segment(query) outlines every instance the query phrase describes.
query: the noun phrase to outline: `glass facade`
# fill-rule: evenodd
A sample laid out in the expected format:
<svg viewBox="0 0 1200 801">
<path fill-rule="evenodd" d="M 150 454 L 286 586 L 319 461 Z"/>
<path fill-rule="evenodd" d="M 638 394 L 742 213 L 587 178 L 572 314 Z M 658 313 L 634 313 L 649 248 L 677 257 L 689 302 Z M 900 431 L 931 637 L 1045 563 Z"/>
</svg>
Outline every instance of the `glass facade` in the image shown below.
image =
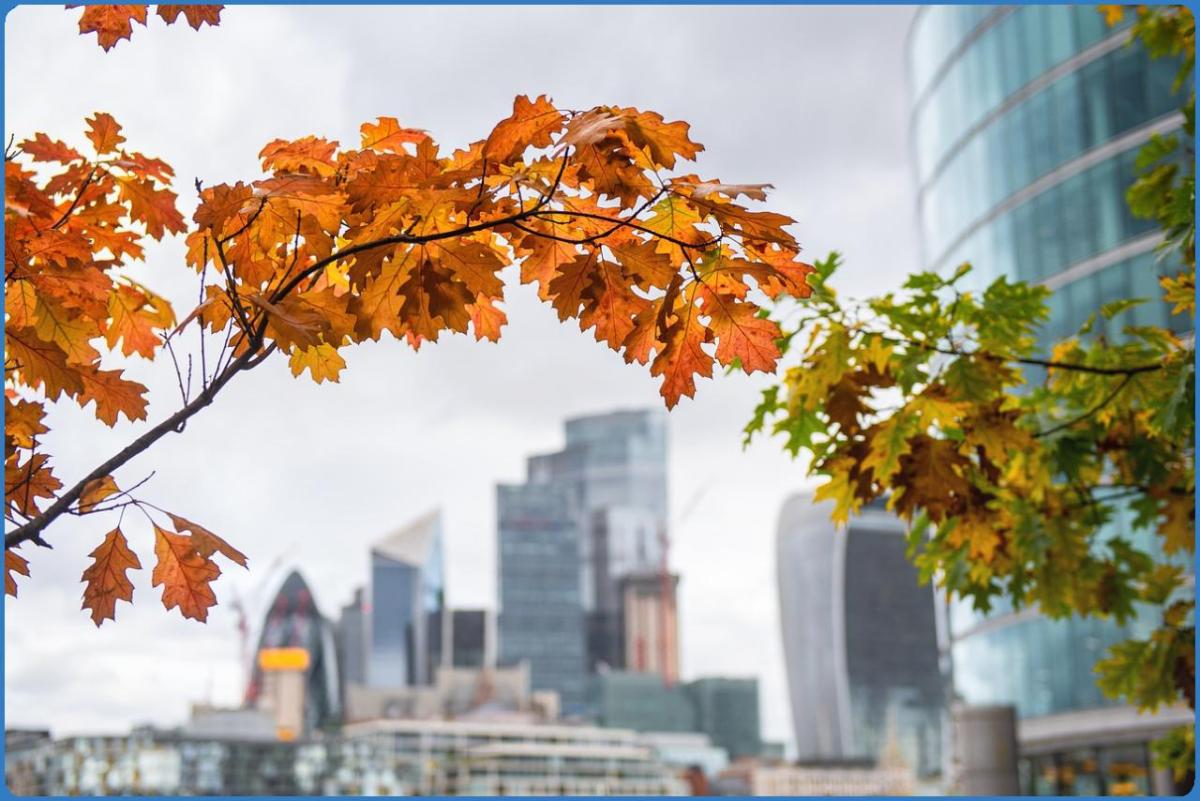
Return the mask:
<svg viewBox="0 0 1200 801">
<path fill-rule="evenodd" d="M 583 714 L 586 690 L 585 647 L 585 620 L 580 591 L 580 536 L 577 520 L 564 487 L 545 485 L 497 486 L 500 660 L 503 665 L 526 659 L 529 663 L 532 689 L 557 691 L 564 714 Z"/>
<path fill-rule="evenodd" d="M 367 628 L 370 636 L 367 663 L 367 683 L 379 688 L 428 684 L 432 682 L 435 668 L 440 662 L 440 620 L 444 607 L 445 584 L 440 517 L 435 512 L 376 544 L 371 553 L 370 599 Z"/>
<path fill-rule="evenodd" d="M 760 727 L 758 681 L 752 678 L 713 677 L 698 679 L 688 684 L 686 689 L 691 697 L 696 719 L 696 730 L 707 734 L 714 746 L 725 749 L 731 759 L 760 756 L 763 749 Z"/>
<path fill-rule="evenodd" d="M 1169 315 L 1157 278 L 1177 271 L 1154 251 L 1161 238 L 1154 222 L 1133 218 L 1124 197 L 1134 179 L 1136 154 L 1152 135 L 1178 133 L 1182 96 L 1171 92 L 1179 61 L 1152 60 L 1140 46 L 1128 45 L 1129 14 L 1120 28 L 1111 30 L 1094 6 L 942 7 L 921 9 L 910 32 L 910 79 L 914 104 L 912 124 L 924 259 L 927 266 L 946 273 L 966 261 L 975 266 L 968 288 L 980 289 L 1001 276 L 1044 284 L 1054 290 L 1043 345 L 1072 334 L 1107 301 L 1138 296 L 1150 301 L 1109 321 L 1099 321 L 1093 333 L 1117 339 L 1126 325 L 1163 325 L 1179 331 L 1191 328 L 1190 321 Z M 955 693 L 972 704 L 1012 703 L 1024 719 L 1112 706 L 1096 688 L 1093 667 L 1113 643 L 1143 633 L 1150 620 L 1136 620 L 1123 627 L 1104 619 L 1049 620 L 1030 610 L 1017 612 L 1002 605 L 983 616 L 955 603 L 949 618 Z M 1127 759 L 1101 743 L 1097 747 L 1029 757 L 1021 763 L 1022 791 L 1036 794 L 1145 792 L 1149 788 L 1143 746 L 1135 745 Z M 1103 535 L 1136 538 L 1119 519 Z"/>
<path fill-rule="evenodd" d="M 877 760 L 894 745 L 917 776 L 931 776 L 941 771 L 941 716 L 945 689 L 940 671 L 933 591 L 918 583 L 916 571 L 906 557 L 902 523 L 879 505 L 869 506 L 840 533 L 830 521 L 828 504 L 814 504 L 810 493 L 790 497 L 780 515 L 777 544 L 777 566 L 782 632 L 798 757 L 802 761 Z"/>
<path fill-rule="evenodd" d="M 541 679 L 554 674 L 554 684 L 566 687 L 566 673 L 574 663 L 574 651 L 546 650 L 535 644 L 540 632 L 520 621 L 528 614 L 534 622 L 553 598 L 570 596 L 584 618 L 578 627 L 585 654 L 584 664 L 563 697 L 564 711 L 583 701 L 587 674 L 600 669 L 625 669 L 621 582 L 626 576 L 658 572 L 661 564 L 661 534 L 665 531 L 667 499 L 666 458 L 666 415 L 656 410 L 629 410 L 569 419 L 566 423 L 566 441 L 563 450 L 528 458 L 526 485 L 499 487 L 501 616 L 500 633 L 502 658 L 530 657 L 535 689 Z M 543 658 L 559 665 L 553 669 L 537 662 L 533 655 L 544 650 Z M 545 586 L 529 584 L 543 574 L 553 579 Z M 566 577 L 568 568 L 576 573 L 573 580 Z M 519 606 L 510 611 L 508 598 Z"/>
</svg>

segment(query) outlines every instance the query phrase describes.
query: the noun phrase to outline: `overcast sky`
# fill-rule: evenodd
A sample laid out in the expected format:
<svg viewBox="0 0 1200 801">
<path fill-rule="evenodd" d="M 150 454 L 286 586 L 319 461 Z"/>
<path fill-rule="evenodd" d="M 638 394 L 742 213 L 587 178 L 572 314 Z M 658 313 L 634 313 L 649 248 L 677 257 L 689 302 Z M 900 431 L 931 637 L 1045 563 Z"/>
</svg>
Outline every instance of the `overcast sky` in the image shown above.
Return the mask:
<svg viewBox="0 0 1200 801">
<path fill-rule="evenodd" d="M 793 231 L 812 259 L 838 248 L 849 262 L 837 284 L 844 294 L 865 295 L 894 287 L 917 263 L 903 48 L 912 8 L 736 7 L 227 7 L 219 28 L 165 27 L 156 16 L 108 54 L 75 30 L 79 11 L 25 6 L 6 16 L 5 139 L 44 132 L 83 148 L 83 117 L 107 110 L 125 127 L 126 147 L 162 158 L 176 168 L 181 207 L 190 220 L 194 176 L 209 184 L 259 178 L 258 150 L 269 140 L 315 134 L 357 146 L 359 124 L 385 114 L 433 133 L 446 151 L 483 137 L 510 110 L 514 95 L 547 93 L 564 109 L 610 104 L 648 108 L 692 123 L 692 136 L 707 147 L 693 171 L 708 179 L 775 184 L 769 207 L 798 219 Z M 135 605 L 118 604 L 118 620 L 97 630 L 79 606 L 85 558 L 116 520 L 60 519 L 48 532 L 55 549 L 28 552 L 33 575 L 5 605 L 6 726 L 52 726 L 57 733 L 123 731 L 133 722 L 180 723 L 194 701 L 237 704 L 242 688 L 233 597 L 253 598 L 279 561 L 303 569 L 324 611 L 332 617 L 366 576 L 368 544 L 434 506 L 444 509 L 452 605 L 495 605 L 495 483 L 521 481 L 526 455 L 560 448 L 565 417 L 661 404 L 655 379 L 554 315 L 508 275 L 509 322 L 498 345 L 454 335 L 415 353 L 392 339 L 344 350 L 348 366 L 337 386 L 293 379 L 282 357 L 236 379 L 209 409 L 116 475 L 123 487 L 157 471 L 139 495 L 224 535 L 250 556 L 250 571 L 230 566 L 215 585 L 220 603 L 204 626 L 163 610 L 150 583 L 153 537 L 141 516 L 127 516 L 123 527 L 147 569 L 132 573 Z M 765 737 L 791 741 L 778 621 L 773 549 L 778 512 L 786 496 L 807 484 L 802 470 L 767 439 L 743 451 L 740 433 L 767 379 L 740 375 L 706 380 L 670 414 L 670 509 L 677 518 L 697 495 L 700 503 L 673 531 L 672 565 L 680 572 L 684 677 L 719 674 L 759 676 Z M 69 405 L 50 415 L 56 472 L 68 485 L 143 429 L 123 422 L 112 431 Z M 196 288 L 184 267 L 182 237 L 148 248 L 134 275 L 171 298 L 182 317 Z M 132 362 L 127 369 L 151 389 L 150 422 L 170 414 L 179 403 L 170 364 Z"/>
</svg>

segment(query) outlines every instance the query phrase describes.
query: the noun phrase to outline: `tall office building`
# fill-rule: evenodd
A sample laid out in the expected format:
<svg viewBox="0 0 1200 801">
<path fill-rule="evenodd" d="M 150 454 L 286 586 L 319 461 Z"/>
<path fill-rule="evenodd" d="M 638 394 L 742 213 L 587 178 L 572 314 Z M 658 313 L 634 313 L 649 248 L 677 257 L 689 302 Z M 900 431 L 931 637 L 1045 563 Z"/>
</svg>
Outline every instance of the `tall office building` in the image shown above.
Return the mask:
<svg viewBox="0 0 1200 801">
<path fill-rule="evenodd" d="M 777 574 L 783 642 L 798 759 L 802 761 L 880 760 L 890 742 L 898 746 L 909 768 L 926 777 L 941 770 L 941 716 L 944 705 L 944 687 L 939 664 L 933 589 L 918 584 L 916 571 L 906 559 L 903 524 L 877 504 L 870 505 L 842 531 L 834 530 L 828 504 L 814 504 L 811 492 L 789 497 L 781 512 L 777 538 Z"/>
<path fill-rule="evenodd" d="M 346 687 L 351 684 L 366 685 L 367 628 L 366 627 L 366 604 L 364 598 L 364 588 L 355 589 L 352 601 L 343 607 L 339 618 L 335 626 L 335 638 L 337 649 L 343 698 L 346 693 Z"/>
<path fill-rule="evenodd" d="M 585 617 L 581 599 L 580 532 L 565 489 L 554 484 L 497 486 L 500 660 L 504 665 L 526 659 L 531 668 L 531 686 L 536 690 L 552 690 L 558 693 L 565 715 L 581 715 L 585 708 L 586 654 Z"/>
<path fill-rule="evenodd" d="M 288 727 L 287 737 L 296 737 L 308 731 L 333 725 L 340 719 L 341 709 L 337 656 L 332 625 L 320 614 L 307 583 L 298 571 L 292 571 L 286 577 L 276 593 L 262 623 L 255 652 L 256 657 L 245 695 L 246 706 L 277 707 L 282 703 L 294 706 L 294 710 L 273 710 L 293 724 Z M 285 693 L 274 693 L 277 676 L 271 676 L 274 658 L 281 655 L 287 659 L 299 674 L 294 687 L 284 687 Z"/>
<path fill-rule="evenodd" d="M 501 656 L 505 660 L 524 658 L 531 661 L 534 688 L 559 691 L 566 714 L 583 711 L 586 674 L 602 668 L 660 669 L 673 678 L 678 674 L 678 648 L 675 615 L 675 580 L 666 581 L 666 598 L 657 605 L 643 587 L 629 584 L 633 576 L 658 576 L 662 568 L 666 515 L 666 417 L 659 411 L 622 411 L 567 420 L 565 448 L 557 452 L 528 458 L 526 484 L 498 487 L 498 511 Z M 582 637 L 582 664 L 575 664 L 576 637 Z M 637 603 L 637 613 L 626 614 L 625 598 Z M 578 628 L 566 627 L 578 615 Z M 548 614 L 557 622 L 548 630 Z"/>
<path fill-rule="evenodd" d="M 589 670 L 603 665 L 614 668 L 624 667 L 625 633 L 622 622 L 620 581 L 629 574 L 660 571 L 662 538 L 666 535 L 667 486 L 666 471 L 666 417 L 659 410 L 633 410 L 567 419 L 565 448 L 559 452 L 531 457 L 528 461 L 528 484 L 553 484 L 565 489 L 580 532 L 579 560 L 581 601 L 587 617 Z"/>
<path fill-rule="evenodd" d="M 443 654 L 442 664 L 453 668 L 491 668 L 495 666 L 497 658 L 497 626 L 496 615 L 492 610 L 480 609 L 456 609 L 450 611 L 449 648 Z"/>
<path fill-rule="evenodd" d="M 429 684 L 433 679 L 433 672 L 441 657 L 441 620 L 445 608 L 443 550 L 440 513 L 432 512 L 375 544 L 370 555 L 369 609 L 366 616 L 368 637 L 366 681 L 368 685 L 378 688 Z"/>
<path fill-rule="evenodd" d="M 1123 196 L 1134 179 L 1136 153 L 1151 136 L 1179 130 L 1181 97 L 1170 93 L 1178 61 L 1151 59 L 1140 45 L 1128 46 L 1128 28 L 1110 29 L 1093 6 L 936 6 L 919 10 L 909 35 L 912 114 L 920 226 L 926 267 L 946 271 L 967 260 L 976 266 L 975 287 L 1001 276 L 1042 283 L 1054 290 L 1047 342 L 1069 335 L 1104 303 L 1118 298 L 1141 297 L 1155 299 L 1099 326 L 1111 338 L 1128 324 L 1190 328 L 1190 321 L 1169 315 L 1158 282 L 1159 275 L 1176 271 L 1171 261 L 1157 262 L 1154 248 L 1162 239 L 1154 221 L 1133 218 Z M 949 620 L 954 689 L 969 704 L 1014 703 L 1018 713 L 1023 791 L 1040 795 L 1153 790 L 1146 743 L 1185 714 L 1142 716 L 1103 697 L 1095 685 L 1094 664 L 1112 644 L 1140 631 L 1095 618 L 1051 621 L 1030 610 L 997 609 L 986 617 L 955 603 Z M 1145 533 L 1130 532 L 1128 520 L 1117 520 L 1111 531 L 1147 545 Z"/>
</svg>

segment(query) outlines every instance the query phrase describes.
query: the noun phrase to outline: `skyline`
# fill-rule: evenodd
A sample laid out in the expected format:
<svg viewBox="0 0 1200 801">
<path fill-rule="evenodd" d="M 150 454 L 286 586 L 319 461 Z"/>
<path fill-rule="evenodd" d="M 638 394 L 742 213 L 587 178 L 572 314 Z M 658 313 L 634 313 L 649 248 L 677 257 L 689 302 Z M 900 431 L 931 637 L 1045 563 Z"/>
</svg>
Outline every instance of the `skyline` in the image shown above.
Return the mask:
<svg viewBox="0 0 1200 801">
<path fill-rule="evenodd" d="M 72 143 L 80 139 L 83 118 L 98 109 L 114 113 L 134 148 L 159 156 L 176 167 L 181 206 L 190 214 L 192 177 L 211 183 L 258 175 L 256 152 L 270 138 L 313 133 L 352 142 L 358 123 L 389 113 L 455 147 L 478 137 L 519 92 L 546 92 L 570 107 L 597 102 L 636 104 L 691 121 L 695 137 L 706 145 L 695 171 L 725 179 L 774 182 L 773 207 L 792 216 L 808 258 L 837 248 L 848 256 L 839 286 L 856 295 L 897 283 L 916 263 L 902 51 L 911 8 L 628 9 L 636 24 L 603 8 L 471 9 L 371 8 L 372 24 L 342 25 L 344 10 L 231 7 L 219 29 L 145 29 L 107 54 L 76 32 L 73 12 L 22 6 L 7 17 L 6 114 L 18 137 L 45 130 Z M 510 322 L 497 346 L 453 337 L 414 352 L 393 341 L 356 348 L 340 384 L 319 386 L 293 379 L 282 365 L 264 365 L 170 441 L 123 472 L 134 481 L 158 467 L 146 496 L 228 537 L 250 556 L 251 573 L 230 567 L 215 585 L 219 601 L 206 627 L 162 612 L 147 575 L 133 575 L 136 603 L 119 607 L 118 620 L 97 630 L 79 609 L 77 577 L 96 525 L 73 519 L 56 524 L 61 547 L 29 554 L 34 577 L 7 606 L 6 723 L 52 724 L 60 731 L 120 730 L 135 720 L 180 721 L 191 700 L 235 701 L 241 694 L 233 597 L 249 594 L 281 551 L 314 566 L 309 577 L 327 614 L 348 600 L 367 574 L 367 543 L 438 502 L 444 507 L 451 606 L 480 606 L 495 596 L 494 484 L 522 480 L 524 457 L 561 446 L 560 420 L 577 414 L 660 404 L 654 380 L 567 325 L 507 275 Z M 698 494 L 706 492 L 687 524 L 672 531 L 672 567 L 680 573 L 682 675 L 760 675 L 764 737 L 791 740 L 774 586 L 773 539 L 779 509 L 788 494 L 806 485 L 802 469 L 765 438 L 742 451 L 740 431 L 768 377 L 734 375 L 701 382 L 696 397 L 669 413 L 670 521 Z M 184 245 L 175 238 L 151 248 L 135 276 L 185 306 L 195 287 L 168 283 Z M 101 454 L 123 445 L 135 428 L 123 423 L 109 432 L 56 409 L 51 437 L 87 436 Z M 161 417 L 175 400 L 170 370 L 131 365 L 152 391 L 151 418 Z M 575 52 L 606 53 L 617 35 L 637 70 L 596 71 Z M 512 63 L 506 40 L 545 40 L 546 54 L 536 63 Z M 706 59 L 692 44 L 720 29 L 734 58 Z M 409 73 L 424 64 L 437 65 L 443 86 L 372 79 Z M 86 73 L 120 88 L 101 99 L 66 78 Z M 34 75 L 19 65 L 39 63 L 44 42 L 55 42 L 56 60 Z M 389 46 L 388 31 L 421 29 L 400 49 Z M 311 420 L 344 421 L 350 411 L 362 422 L 313 431 Z M 86 677 L 71 669 L 69 657 L 87 652 L 92 668 Z M 90 467 L 58 450 L 64 476 Z M 243 78 L 250 73 L 275 91 L 260 98 Z M 244 469 L 266 446 L 270 458 L 249 474 Z M 330 99 L 327 106 L 305 103 L 309 95 Z M 156 70 L 169 53 L 177 69 Z M 309 499 L 299 510 L 285 506 L 295 497 Z"/>
</svg>

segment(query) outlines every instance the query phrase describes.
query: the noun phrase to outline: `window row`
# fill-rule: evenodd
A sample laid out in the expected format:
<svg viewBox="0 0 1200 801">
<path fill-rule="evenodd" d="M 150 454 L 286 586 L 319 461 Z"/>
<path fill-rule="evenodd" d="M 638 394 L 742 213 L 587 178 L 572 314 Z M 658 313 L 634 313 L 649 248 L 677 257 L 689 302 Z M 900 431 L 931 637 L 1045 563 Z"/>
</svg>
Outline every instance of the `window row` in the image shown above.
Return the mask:
<svg viewBox="0 0 1200 801">
<path fill-rule="evenodd" d="M 1015 192 L 1053 170 L 1116 137 L 1177 111 L 1182 98 L 1171 91 L 1179 63 L 1173 59 L 1151 59 L 1142 48 L 1121 48 L 1065 76 L 1012 108 L 970 139 L 923 191 L 922 215 L 927 246 L 930 254 L 940 254 L 965 228 Z"/>
<path fill-rule="evenodd" d="M 1057 6 L 1041 5 L 1018 8 L 987 29 L 958 59 L 917 108 L 914 129 L 919 175 L 922 182 L 926 181 L 934 166 L 967 129 L 976 124 L 1009 96 L 1044 72 L 1104 39 L 1112 33 L 1098 10 L 1092 6 Z"/>
<path fill-rule="evenodd" d="M 1133 624 L 1122 626 L 1110 619 L 1076 617 L 1054 620 L 1038 617 L 972 635 L 952 645 L 955 690 L 968 704 L 1015 704 L 1019 718 L 1114 705 L 1114 701 L 1105 697 L 1096 684 L 1093 669 L 1097 661 L 1105 656 L 1109 647 L 1132 636 L 1146 636 L 1155 624 L 1154 610 L 1147 609 Z"/>
<path fill-rule="evenodd" d="M 910 41 L 910 65 L 912 86 L 920 93 L 924 92 L 937 72 L 963 40 L 999 7 L 982 5 L 944 5 L 923 7 L 914 25 Z"/>
<path fill-rule="evenodd" d="M 1125 200 L 1125 193 L 1136 177 L 1135 164 L 1138 148 L 1132 148 L 1058 183 L 982 225 L 952 250 L 934 262 L 936 270 L 947 270 L 963 262 L 971 262 L 975 268 L 970 280 L 976 285 L 984 286 L 1002 274 L 1016 280 L 1040 282 L 1061 272 L 1069 266 L 1107 251 L 1126 241 L 1158 230 L 1154 221 L 1133 217 Z"/>
</svg>

